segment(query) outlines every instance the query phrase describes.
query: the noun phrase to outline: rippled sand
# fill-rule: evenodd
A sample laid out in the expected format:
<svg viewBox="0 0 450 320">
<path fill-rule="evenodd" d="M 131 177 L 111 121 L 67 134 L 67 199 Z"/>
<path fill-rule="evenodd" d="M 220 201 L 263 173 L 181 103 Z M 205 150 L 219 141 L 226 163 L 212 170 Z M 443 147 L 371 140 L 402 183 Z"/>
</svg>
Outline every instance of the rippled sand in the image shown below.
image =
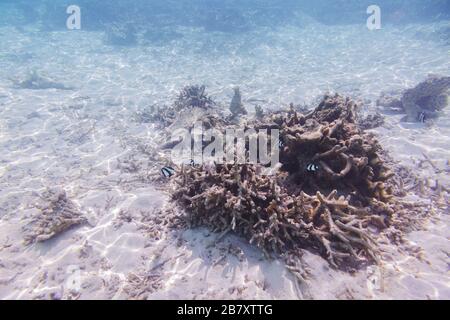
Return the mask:
<svg viewBox="0 0 450 320">
<path fill-rule="evenodd" d="M 388 247 L 386 263 L 380 268 L 370 268 L 351 275 L 330 269 L 322 258 L 306 252 L 305 259 L 312 272 L 309 284 L 299 286 L 280 261 L 263 261 L 260 251 L 231 235 L 215 246 L 209 246 L 217 236 L 205 230 L 189 230 L 181 233 L 151 224 L 159 209 L 169 204 L 167 194 L 118 164 L 131 157 L 144 165 L 147 157 L 135 147 L 140 143 L 152 144 L 158 132 L 150 125 L 133 122 L 134 111 L 152 104 L 166 105 L 171 103 L 180 88 L 187 84 L 205 84 L 210 94 L 224 106 L 231 98 L 233 86 L 239 85 L 249 110 L 256 103 L 272 109 L 287 106 L 290 102 L 311 104 L 327 90 L 348 94 L 365 102 L 366 111 L 374 111 L 376 98 L 384 91 L 390 92 L 413 86 L 432 73 L 447 75 L 450 69 L 449 47 L 417 36 L 418 32 L 431 26 L 386 27 L 380 31 L 370 32 L 363 26 L 330 27 L 312 25 L 304 29 L 286 27 L 276 31 L 261 29 L 245 35 L 204 34 L 203 30 L 179 29 L 185 37 L 160 47 L 113 48 L 103 44 L 103 35 L 84 31 L 44 33 L 33 30 L 0 29 L 0 151 L 0 299 L 52 298 L 95 299 L 102 298 L 195 299 L 232 298 L 284 299 L 315 298 L 340 299 L 450 299 L 450 235 L 448 207 L 425 221 L 423 230 L 411 232 L 407 238 L 423 249 L 423 259 Z M 387 123 L 374 131 L 393 158 L 423 176 L 449 187 L 450 111 L 448 107 L 441 118 L 432 126 L 402 123 L 399 115 L 387 115 Z M 88 224 L 73 228 L 44 243 L 24 246 L 22 229 L 29 221 L 39 194 L 48 187 L 61 187 L 89 218 Z M 12 79 L 24 79 L 32 69 L 75 90 L 31 90 L 14 88 Z M 431 166 L 417 167 L 426 153 L 443 172 L 437 175 Z M 73 289 L 73 275 L 79 275 L 81 291 Z M 417 196 L 415 201 L 429 203 L 429 198 Z"/>
</svg>

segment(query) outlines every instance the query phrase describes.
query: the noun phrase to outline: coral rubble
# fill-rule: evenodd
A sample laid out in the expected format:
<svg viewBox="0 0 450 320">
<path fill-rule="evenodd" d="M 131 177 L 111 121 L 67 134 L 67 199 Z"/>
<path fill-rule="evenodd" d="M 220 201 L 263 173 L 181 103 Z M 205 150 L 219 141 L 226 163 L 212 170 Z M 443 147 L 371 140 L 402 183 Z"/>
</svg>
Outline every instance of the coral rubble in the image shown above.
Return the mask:
<svg viewBox="0 0 450 320">
<path fill-rule="evenodd" d="M 175 104 L 176 109 L 179 110 L 191 107 L 196 107 L 200 108 L 207 109 L 213 106 L 214 104 L 213 100 L 206 94 L 204 85 L 201 86 L 196 85 L 192 86 L 187 86 L 182 89 Z"/>
<path fill-rule="evenodd" d="M 380 231 L 394 226 L 396 216 L 402 207 L 396 200 L 389 185 L 393 173 L 383 164 L 381 146 L 373 136 L 359 128 L 355 120 L 358 105 L 348 98 L 337 95 L 325 97 L 315 110 L 305 115 L 298 113 L 294 110 L 267 115 L 262 119 L 254 119 L 254 127 L 279 129 L 283 141 L 279 170 L 273 177 L 260 174 L 262 167 L 256 164 L 218 164 L 214 167 L 184 167 L 174 180 L 173 198 L 188 212 L 189 222 L 194 226 L 207 226 L 217 232 L 235 232 L 261 248 L 266 255 L 300 254 L 300 249 L 309 249 L 317 252 L 327 259 L 332 266 L 345 269 L 354 267 L 362 263 L 378 261 L 379 255 L 375 230 Z M 307 170 L 312 163 L 318 170 L 314 172 Z"/>
<path fill-rule="evenodd" d="M 46 201 L 44 205 L 38 207 L 40 213 L 34 217 L 32 222 L 24 228 L 25 235 L 24 239 L 26 244 L 30 244 L 38 242 L 42 242 L 48 240 L 61 233 L 73 226 L 82 224 L 87 222 L 87 220 L 72 201 L 68 199 L 64 190 L 54 189 L 56 190 L 49 190 L 40 197 Z"/>
<path fill-rule="evenodd" d="M 205 85 L 191 85 L 183 88 L 179 93 L 174 103 L 169 106 L 157 106 L 153 105 L 141 110 L 137 111 L 134 116 L 134 120 L 140 123 L 154 123 L 165 129 L 167 129 L 174 124 L 178 125 L 186 119 L 190 126 L 195 120 L 196 115 L 201 118 L 205 117 L 205 113 L 216 105 L 212 98 L 206 93 Z"/>
<path fill-rule="evenodd" d="M 365 130 L 372 129 L 379 127 L 385 124 L 385 120 L 384 116 L 377 112 L 378 113 L 373 114 L 369 114 L 367 117 L 363 118 L 358 121 L 358 125 L 363 129 Z"/>
</svg>

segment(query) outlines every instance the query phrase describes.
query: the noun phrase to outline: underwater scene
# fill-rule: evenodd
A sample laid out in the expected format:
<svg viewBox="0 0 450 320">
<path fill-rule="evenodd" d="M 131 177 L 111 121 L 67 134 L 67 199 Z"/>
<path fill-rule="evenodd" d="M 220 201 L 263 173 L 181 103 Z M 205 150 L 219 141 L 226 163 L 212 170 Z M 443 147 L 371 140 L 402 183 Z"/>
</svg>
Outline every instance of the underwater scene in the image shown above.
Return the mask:
<svg viewBox="0 0 450 320">
<path fill-rule="evenodd" d="M 113 0 L 0 0 L 0 300 L 89 300 L 96 299 L 143 300 L 324 300 L 450 300 L 450 0 Z"/>
</svg>

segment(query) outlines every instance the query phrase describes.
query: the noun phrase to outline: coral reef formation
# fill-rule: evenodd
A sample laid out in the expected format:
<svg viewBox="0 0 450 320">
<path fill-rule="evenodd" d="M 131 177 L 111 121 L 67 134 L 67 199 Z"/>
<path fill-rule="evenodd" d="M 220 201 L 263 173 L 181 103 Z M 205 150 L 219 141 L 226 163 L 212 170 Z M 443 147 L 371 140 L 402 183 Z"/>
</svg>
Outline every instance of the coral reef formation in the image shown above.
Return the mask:
<svg viewBox="0 0 450 320">
<path fill-rule="evenodd" d="M 82 224 L 87 222 L 87 220 L 72 201 L 68 199 L 64 190 L 58 189 L 51 190 L 47 190 L 41 197 L 45 202 L 45 204 L 37 207 L 40 212 L 35 216 L 30 224 L 25 227 L 25 235 L 24 240 L 26 245 L 34 243 L 46 241 L 63 232 L 73 226 Z"/>
<path fill-rule="evenodd" d="M 206 118 L 205 112 L 207 112 L 216 105 L 212 98 L 206 93 L 205 86 L 191 85 L 183 88 L 179 93 L 174 103 L 169 106 L 150 106 L 142 110 L 137 111 L 134 116 L 135 121 L 142 123 L 154 123 L 167 130 L 171 125 L 176 124 L 184 128 L 187 123 L 189 128 L 195 120 L 197 113 L 199 118 Z"/>
<path fill-rule="evenodd" d="M 407 116 L 407 121 L 412 121 L 417 120 L 420 113 L 425 112 L 427 118 L 436 117 L 439 111 L 440 111 L 447 105 L 448 93 L 450 89 L 450 77 L 445 77 L 431 76 L 426 80 L 419 84 L 414 88 L 405 91 L 402 98 L 402 104 Z"/>
<path fill-rule="evenodd" d="M 424 82 L 422 82 L 415 87 L 405 91 L 400 99 L 392 97 L 391 98 L 384 96 L 378 101 L 378 104 L 390 109 L 401 110 L 406 113 L 405 121 L 419 121 L 423 122 L 427 119 L 438 117 L 440 111 L 448 105 L 448 98 L 450 87 L 450 77 L 442 77 L 434 75 L 430 75 Z"/>
<path fill-rule="evenodd" d="M 213 100 L 205 93 L 205 86 L 203 85 L 201 86 L 195 85 L 191 86 L 187 86 L 183 88 L 179 94 L 177 101 L 175 102 L 175 106 L 178 111 L 191 107 L 194 107 L 206 109 L 211 108 L 214 104 Z"/>
<path fill-rule="evenodd" d="M 170 125 L 176 118 L 177 113 L 175 109 L 171 106 L 162 106 L 152 105 L 143 109 L 136 111 L 133 118 L 136 122 L 141 123 L 154 123 L 162 127 L 166 127 Z"/>
<path fill-rule="evenodd" d="M 364 262 L 378 261 L 377 243 L 369 230 L 374 229 L 384 230 L 393 224 L 395 202 L 388 182 L 393 175 L 384 164 L 381 155 L 381 147 L 374 137 L 360 129 L 354 119 L 358 105 L 348 98 L 336 96 L 326 96 L 315 110 L 306 115 L 300 114 L 293 110 L 268 115 L 261 120 L 254 120 L 255 127 L 279 129 L 282 142 L 279 170 L 273 177 L 260 174 L 262 167 L 256 164 L 237 165 L 233 164 L 219 164 L 214 167 L 186 167 L 173 179 L 175 186 L 173 196 L 189 214 L 189 221 L 194 226 L 204 225 L 224 234 L 231 231 L 245 237 L 264 251 L 266 255 L 292 253 L 298 255 L 301 248 L 315 250 L 328 260 L 332 266 L 342 268 L 352 267 Z M 307 169 L 312 163 L 317 170 L 313 172 Z"/>
<path fill-rule="evenodd" d="M 363 129 L 365 130 L 372 129 L 379 127 L 385 124 L 385 120 L 384 116 L 377 112 L 378 113 L 373 114 L 369 114 L 367 117 L 363 118 L 358 121 L 358 125 Z"/>
</svg>

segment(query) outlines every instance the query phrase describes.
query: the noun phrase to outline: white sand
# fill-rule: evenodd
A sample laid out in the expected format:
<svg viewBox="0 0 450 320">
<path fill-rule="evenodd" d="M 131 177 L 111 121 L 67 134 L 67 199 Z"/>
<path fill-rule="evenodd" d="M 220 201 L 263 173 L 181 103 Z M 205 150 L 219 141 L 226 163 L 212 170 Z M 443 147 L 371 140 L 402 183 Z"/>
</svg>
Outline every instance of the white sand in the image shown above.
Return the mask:
<svg viewBox="0 0 450 320">
<path fill-rule="evenodd" d="M 328 89 L 366 99 L 367 110 L 374 111 L 374 102 L 381 92 L 404 89 L 422 81 L 428 73 L 448 74 L 450 67 L 449 47 L 414 37 L 417 31 L 426 27 L 413 25 L 406 28 L 386 27 L 378 32 L 370 32 L 362 26 L 328 27 L 317 25 L 306 30 L 287 28 L 276 31 L 262 30 L 244 36 L 214 35 L 206 37 L 201 30 L 182 29 L 185 38 L 164 47 L 142 47 L 118 49 L 103 45 L 101 34 L 82 32 L 40 33 L 32 29 L 22 32 L 9 28 L 0 28 L 0 196 L 0 299 L 69 298 L 77 299 L 144 298 L 204 299 L 225 298 L 289 299 L 310 298 L 347 299 L 357 298 L 419 299 L 450 299 L 449 253 L 450 243 L 449 212 L 439 212 L 428 221 L 424 230 L 410 233 L 408 238 L 424 249 L 425 262 L 391 248 L 392 254 L 382 269 L 373 268 L 351 275 L 330 269 L 323 259 L 310 253 L 304 253 L 312 273 L 308 285 L 300 287 L 280 261 L 263 261 L 260 252 L 237 237 L 229 236 L 214 247 L 207 247 L 217 236 L 205 230 L 171 231 L 154 223 L 160 208 L 169 204 L 168 195 L 144 179 L 138 179 L 149 161 L 135 146 L 145 143 L 152 144 L 158 132 L 149 124 L 138 124 L 132 120 L 135 110 L 152 104 L 169 105 L 180 88 L 187 84 L 205 84 L 210 94 L 221 103 L 229 102 L 234 84 L 240 86 L 246 100 L 261 99 L 265 108 L 277 108 L 293 103 L 311 103 Z M 375 131 L 384 147 L 402 164 L 412 168 L 418 175 L 438 180 L 449 187 L 450 108 L 442 116 L 433 126 L 401 123 L 399 114 L 388 116 L 386 124 Z M 89 219 L 89 224 L 73 228 L 44 243 L 24 246 L 22 229 L 36 210 L 33 205 L 46 187 L 61 187 Z M 77 90 L 30 90 L 13 88 L 10 78 L 24 78 L 32 69 Z M 437 175 L 430 166 L 417 167 L 424 151 L 443 172 Z M 129 172 L 117 159 L 133 159 L 143 167 L 137 172 Z M 80 290 L 69 283 L 78 274 Z"/>
</svg>

